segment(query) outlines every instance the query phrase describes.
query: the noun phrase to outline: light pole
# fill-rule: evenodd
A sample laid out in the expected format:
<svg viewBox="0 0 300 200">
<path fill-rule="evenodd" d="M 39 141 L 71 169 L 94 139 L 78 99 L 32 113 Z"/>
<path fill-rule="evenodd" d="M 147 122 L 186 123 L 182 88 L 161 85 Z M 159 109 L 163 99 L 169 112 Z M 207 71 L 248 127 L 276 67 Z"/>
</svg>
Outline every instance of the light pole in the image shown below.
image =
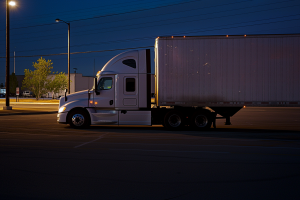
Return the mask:
<svg viewBox="0 0 300 200">
<path fill-rule="evenodd" d="M 56 19 L 56 22 L 60 22 L 61 21 L 67 24 L 68 26 L 68 94 L 70 94 L 70 23 L 64 21 L 59 19 Z"/>
<path fill-rule="evenodd" d="M 10 52 L 9 43 L 9 6 L 15 6 L 16 3 L 13 1 L 6 0 L 6 106 L 3 107 L 3 110 L 12 110 L 12 107 L 10 106 L 9 97 L 9 92 L 10 94 L 9 87 L 9 83 L 10 65 L 9 66 L 10 62 L 9 50 Z"/>
</svg>

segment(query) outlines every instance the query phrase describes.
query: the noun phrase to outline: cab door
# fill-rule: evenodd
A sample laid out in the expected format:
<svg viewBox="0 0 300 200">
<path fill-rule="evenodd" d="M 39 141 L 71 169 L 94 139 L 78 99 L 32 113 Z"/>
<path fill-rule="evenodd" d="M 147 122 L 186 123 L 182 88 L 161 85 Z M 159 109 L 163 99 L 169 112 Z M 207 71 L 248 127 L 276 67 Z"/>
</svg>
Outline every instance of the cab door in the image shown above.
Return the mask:
<svg viewBox="0 0 300 200">
<path fill-rule="evenodd" d="M 94 105 L 96 108 L 103 109 L 113 109 L 115 106 L 115 76 L 113 75 L 107 75 L 105 76 L 101 76 L 99 82 L 98 80 L 97 91 L 101 94 L 96 94 L 94 98 Z"/>
<path fill-rule="evenodd" d="M 93 113 L 93 124 L 118 124 L 118 113 L 115 109 L 115 90 L 116 86 L 115 81 L 115 75 L 104 75 L 106 76 L 101 76 L 99 82 L 98 80 L 97 90 L 98 94 L 94 94 L 94 99 L 93 104 L 96 110 L 96 113 Z"/>
</svg>

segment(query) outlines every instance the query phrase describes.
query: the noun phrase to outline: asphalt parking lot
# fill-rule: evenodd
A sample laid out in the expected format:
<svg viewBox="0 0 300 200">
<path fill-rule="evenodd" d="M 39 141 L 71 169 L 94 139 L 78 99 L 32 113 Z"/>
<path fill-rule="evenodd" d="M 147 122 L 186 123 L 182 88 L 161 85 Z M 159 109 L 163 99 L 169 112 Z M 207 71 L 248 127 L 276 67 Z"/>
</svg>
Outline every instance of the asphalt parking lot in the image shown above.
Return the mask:
<svg viewBox="0 0 300 200">
<path fill-rule="evenodd" d="M 169 131 L 160 126 L 93 126 L 88 129 L 76 130 L 64 124 L 56 124 L 56 113 L 7 114 L 0 116 L 0 138 L 1 172 L 0 199 L 156 199 L 284 199 L 298 199 L 300 142 L 299 133 L 299 110 L 289 109 L 265 109 L 249 108 L 241 111 L 232 121 L 233 126 L 224 126 L 222 121 L 217 122 L 217 128 L 202 132 L 189 130 L 175 131 Z M 56 105 L 46 104 L 41 106 L 40 110 L 45 109 L 55 109 Z"/>
</svg>

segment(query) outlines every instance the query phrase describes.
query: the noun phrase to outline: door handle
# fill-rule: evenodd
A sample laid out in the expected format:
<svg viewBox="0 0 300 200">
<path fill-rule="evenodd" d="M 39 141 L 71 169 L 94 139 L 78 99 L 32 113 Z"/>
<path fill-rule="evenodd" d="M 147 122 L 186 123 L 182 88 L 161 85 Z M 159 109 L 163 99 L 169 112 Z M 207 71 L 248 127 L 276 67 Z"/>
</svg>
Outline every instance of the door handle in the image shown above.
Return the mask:
<svg viewBox="0 0 300 200">
<path fill-rule="evenodd" d="M 113 100 L 110 100 L 109 104 L 112 105 L 113 105 Z"/>
</svg>

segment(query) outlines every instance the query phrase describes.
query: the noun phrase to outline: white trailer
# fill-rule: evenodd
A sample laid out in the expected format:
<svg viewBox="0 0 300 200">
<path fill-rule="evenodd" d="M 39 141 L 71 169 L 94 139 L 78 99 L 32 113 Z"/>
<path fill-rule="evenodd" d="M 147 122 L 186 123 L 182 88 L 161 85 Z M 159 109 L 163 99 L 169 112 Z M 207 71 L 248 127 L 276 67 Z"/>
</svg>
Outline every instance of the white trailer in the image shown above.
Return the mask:
<svg viewBox="0 0 300 200">
<path fill-rule="evenodd" d="M 199 129 L 210 128 L 217 118 L 217 113 L 226 119 L 226 124 L 230 125 L 230 118 L 244 106 L 300 106 L 300 35 L 291 35 L 209 36 L 185 37 L 157 37 L 155 43 L 155 82 L 151 77 L 150 50 L 139 50 L 122 53 L 111 59 L 99 72 L 93 89 L 72 94 L 60 99 L 58 118 L 58 123 L 68 123 L 74 127 L 85 127 L 91 124 L 142 125 L 162 124 L 167 127 L 173 129 L 187 126 L 191 126 Z M 156 88 L 152 92 L 151 88 Z"/>
</svg>

